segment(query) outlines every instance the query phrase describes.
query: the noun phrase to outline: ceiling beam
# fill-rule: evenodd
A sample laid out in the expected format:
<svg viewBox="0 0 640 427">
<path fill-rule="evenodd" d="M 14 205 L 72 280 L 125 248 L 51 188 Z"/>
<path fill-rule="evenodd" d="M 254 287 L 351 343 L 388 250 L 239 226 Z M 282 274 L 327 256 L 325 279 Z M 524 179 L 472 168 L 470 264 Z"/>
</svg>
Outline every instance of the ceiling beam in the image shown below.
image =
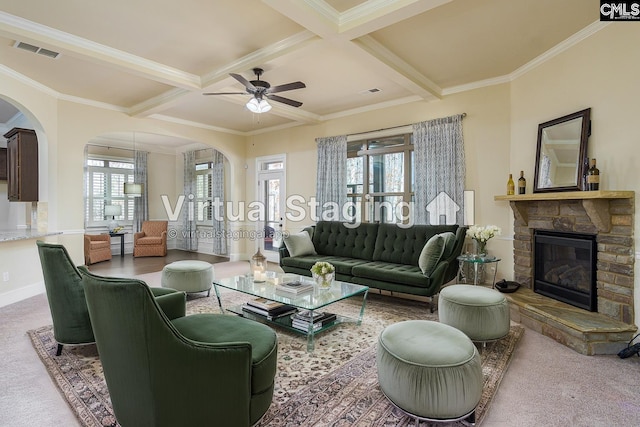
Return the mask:
<svg viewBox="0 0 640 427">
<path fill-rule="evenodd" d="M 413 93 L 421 97 L 426 100 L 432 100 L 441 99 L 441 95 L 442 89 L 436 84 L 381 44 L 369 36 L 365 36 L 352 41 L 353 45 L 358 46 L 362 58 L 370 61 L 375 68 L 375 72 L 385 75 L 389 78 Z M 367 55 L 363 55 L 364 51 Z"/>
<path fill-rule="evenodd" d="M 322 0 L 263 0 L 263 2 L 307 29 L 314 32 L 325 40 L 336 44 L 338 48 L 347 50 L 367 61 L 375 72 L 383 75 L 425 100 L 441 99 L 441 89 L 432 81 L 371 37 L 368 33 L 393 24 L 416 14 L 425 12 L 452 0 L 370 0 L 343 13 L 338 12 Z"/>
<path fill-rule="evenodd" d="M 349 39 L 354 39 L 368 34 L 430 10 L 452 1 L 453 0 L 368 0 L 353 8 L 346 11 L 339 16 L 339 32 Z"/>
<path fill-rule="evenodd" d="M 224 81 L 230 79 L 229 73 L 240 73 L 252 68 L 260 66 L 267 62 L 287 55 L 307 46 L 311 43 L 320 40 L 316 35 L 309 31 L 302 31 L 294 35 L 248 54 L 216 70 L 210 72 L 202 76 L 202 90 Z M 164 93 L 144 101 L 130 108 L 130 115 L 141 117 L 159 113 L 164 110 L 177 104 L 182 96 L 191 92 L 187 90 L 176 89 L 172 89 Z"/>
<path fill-rule="evenodd" d="M 61 31 L 0 11 L 0 34 L 9 38 L 36 44 L 44 44 L 52 47 L 66 54 L 104 66 L 116 69 L 168 85 L 185 89 L 199 89 L 201 85 L 201 80 L 199 76 L 116 49 Z"/>
</svg>

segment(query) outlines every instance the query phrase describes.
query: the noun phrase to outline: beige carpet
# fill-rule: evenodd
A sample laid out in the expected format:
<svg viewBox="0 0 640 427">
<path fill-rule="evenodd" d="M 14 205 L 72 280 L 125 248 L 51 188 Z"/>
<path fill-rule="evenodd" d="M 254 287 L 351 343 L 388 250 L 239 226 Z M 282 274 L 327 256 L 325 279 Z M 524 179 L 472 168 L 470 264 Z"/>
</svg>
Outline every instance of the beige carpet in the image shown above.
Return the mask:
<svg viewBox="0 0 640 427">
<path fill-rule="evenodd" d="M 306 340 L 299 335 L 277 328 L 279 343 L 278 371 L 273 404 L 260 425 L 267 426 L 307 425 L 328 426 L 410 425 L 410 419 L 395 410 L 378 389 L 375 365 L 375 345 L 378 335 L 386 325 L 406 319 L 419 319 L 436 320 L 436 315 L 430 313 L 427 304 L 370 294 L 362 326 L 345 324 L 318 335 L 315 352 L 306 353 Z M 65 349 L 61 357 L 55 357 L 55 344 L 50 325 L 29 332 L 33 345 L 48 371 L 82 424 L 88 426 L 116 426 L 95 346 L 87 346 Z M 483 396 L 477 411 L 477 419 L 481 422 L 508 366 L 515 347 L 524 329 L 515 325 L 507 338 L 489 345 L 481 354 L 485 384 Z M 214 297 L 196 298 L 188 301 L 188 313 L 195 313 L 217 311 L 217 302 Z M 359 300 L 350 300 L 331 306 L 336 312 L 356 317 L 360 307 Z M 233 292 L 224 292 L 223 304 L 237 303 L 247 297 Z M 154 286 L 159 276 L 155 273 L 141 278 Z M 241 266 L 220 266 L 216 273 L 235 270 Z"/>
</svg>

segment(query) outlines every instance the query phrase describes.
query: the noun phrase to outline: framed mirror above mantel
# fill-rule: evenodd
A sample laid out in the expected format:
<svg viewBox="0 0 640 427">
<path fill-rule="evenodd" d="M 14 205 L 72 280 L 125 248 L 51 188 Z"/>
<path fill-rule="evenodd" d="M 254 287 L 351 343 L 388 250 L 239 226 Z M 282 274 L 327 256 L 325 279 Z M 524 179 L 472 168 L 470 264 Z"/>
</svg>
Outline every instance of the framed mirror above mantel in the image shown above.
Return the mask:
<svg viewBox="0 0 640 427">
<path fill-rule="evenodd" d="M 591 131 L 590 108 L 539 124 L 538 129 L 536 157 L 533 192 L 537 193 L 544 192 L 560 192 L 584 190 L 584 178 L 586 171 L 587 142 Z"/>
</svg>

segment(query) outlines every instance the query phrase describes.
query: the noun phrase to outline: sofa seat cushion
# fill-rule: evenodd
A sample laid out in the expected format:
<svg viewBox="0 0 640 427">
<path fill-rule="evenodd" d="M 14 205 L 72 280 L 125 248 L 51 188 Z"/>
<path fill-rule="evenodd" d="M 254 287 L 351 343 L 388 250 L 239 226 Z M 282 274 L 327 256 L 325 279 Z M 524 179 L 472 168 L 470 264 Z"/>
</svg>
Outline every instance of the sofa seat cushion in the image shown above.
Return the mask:
<svg viewBox="0 0 640 427">
<path fill-rule="evenodd" d="M 172 323 L 181 334 L 194 341 L 209 343 L 249 342 L 252 348 L 252 373 L 251 377 L 252 385 L 252 394 L 257 394 L 269 389 L 273 386 L 274 374 L 276 370 L 277 344 L 277 338 L 275 332 L 266 325 L 234 315 L 212 314 L 196 314 L 172 320 Z"/>
<path fill-rule="evenodd" d="M 371 262 L 361 265 L 353 266 L 352 273 L 353 276 L 389 282 L 400 282 L 405 285 L 420 287 L 428 286 L 429 282 L 429 278 L 424 275 L 418 266 L 412 266 L 404 264 L 399 264 L 376 261 L 377 262 Z"/>
<path fill-rule="evenodd" d="M 317 255 L 315 256 L 296 257 L 294 258 L 289 257 L 282 260 L 282 265 L 284 266 L 300 268 L 310 270 L 314 263 L 320 261 L 331 263 L 335 268 L 338 275 L 352 275 L 352 268 L 357 265 L 362 265 L 367 263 L 370 261 L 345 257 L 333 256 L 325 256 Z"/>
<path fill-rule="evenodd" d="M 318 261 L 323 261 L 328 256 L 316 255 L 306 255 L 308 256 L 288 257 L 282 258 L 281 263 L 282 267 L 291 267 L 305 269 L 310 269 L 313 264 Z"/>
<path fill-rule="evenodd" d="M 136 244 L 137 245 L 161 245 L 162 243 L 162 237 L 150 236 L 146 237 L 141 237 L 137 239 Z"/>
</svg>

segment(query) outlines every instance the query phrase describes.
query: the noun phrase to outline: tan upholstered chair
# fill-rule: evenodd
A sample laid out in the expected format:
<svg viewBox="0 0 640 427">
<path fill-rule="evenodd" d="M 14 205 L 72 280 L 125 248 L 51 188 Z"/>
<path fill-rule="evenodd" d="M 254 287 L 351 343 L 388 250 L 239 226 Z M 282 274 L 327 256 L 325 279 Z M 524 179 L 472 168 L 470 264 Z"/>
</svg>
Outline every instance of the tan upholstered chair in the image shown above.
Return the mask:
<svg viewBox="0 0 640 427">
<path fill-rule="evenodd" d="M 135 257 L 154 256 L 166 256 L 167 252 L 167 235 L 168 221 L 144 221 L 142 224 L 141 231 L 134 234 L 134 249 L 133 256 Z"/>
<path fill-rule="evenodd" d="M 108 234 L 92 235 L 84 234 L 84 256 L 85 264 L 88 265 L 99 262 L 112 259 L 110 237 Z"/>
</svg>

